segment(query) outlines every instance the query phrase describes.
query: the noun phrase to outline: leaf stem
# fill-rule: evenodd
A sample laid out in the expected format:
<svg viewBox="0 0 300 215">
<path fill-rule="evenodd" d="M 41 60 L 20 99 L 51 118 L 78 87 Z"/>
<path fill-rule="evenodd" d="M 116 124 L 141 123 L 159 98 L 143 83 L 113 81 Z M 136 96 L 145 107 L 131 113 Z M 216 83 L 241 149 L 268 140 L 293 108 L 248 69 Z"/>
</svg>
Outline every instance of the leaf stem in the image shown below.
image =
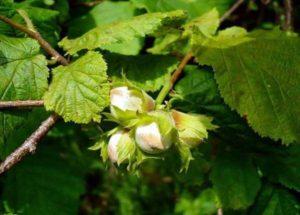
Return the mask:
<svg viewBox="0 0 300 215">
<path fill-rule="evenodd" d="M 156 99 L 156 104 L 157 106 L 161 105 L 171 89 L 172 89 L 174 85 L 181 75 L 183 71 L 183 70 L 186 65 L 193 57 L 192 53 L 188 52 L 190 53 L 187 53 L 180 63 L 178 67 L 172 75 L 170 79 L 164 86 L 160 92 Z"/>
<path fill-rule="evenodd" d="M 0 101 L 0 109 L 12 108 L 29 107 L 37 107 L 45 105 L 43 100 L 18 100 L 16 101 Z"/>
<path fill-rule="evenodd" d="M 0 165 L 0 174 L 1 174 L 12 167 L 14 165 L 20 161 L 26 154 L 30 153 L 34 153 L 36 149 L 36 147 L 39 141 L 43 138 L 56 122 L 59 118 L 59 116 L 55 114 L 52 114 L 51 116 L 44 121 L 42 123 L 39 127 L 30 137 L 26 139 L 24 143 L 6 158 Z"/>
<path fill-rule="evenodd" d="M 0 15 L 0 20 L 1 20 L 6 23 L 19 30 L 25 33 L 32 38 L 37 40 L 41 46 L 46 52 L 63 65 L 68 65 L 68 60 L 61 55 L 41 36 L 39 32 L 31 30 L 28 28 L 8 18 L 4 16 Z"/>
</svg>

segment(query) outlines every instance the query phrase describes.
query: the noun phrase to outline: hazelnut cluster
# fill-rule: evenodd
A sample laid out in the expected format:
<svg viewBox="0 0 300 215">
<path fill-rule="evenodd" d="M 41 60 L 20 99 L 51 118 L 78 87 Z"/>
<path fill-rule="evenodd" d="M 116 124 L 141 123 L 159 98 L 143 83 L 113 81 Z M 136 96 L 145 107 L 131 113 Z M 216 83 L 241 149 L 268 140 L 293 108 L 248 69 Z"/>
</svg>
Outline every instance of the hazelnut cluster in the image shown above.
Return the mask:
<svg viewBox="0 0 300 215">
<path fill-rule="evenodd" d="M 202 140 L 208 136 L 207 130 L 211 130 L 217 127 L 211 124 L 212 118 L 197 114 L 188 114 L 173 110 L 167 110 L 155 109 L 155 101 L 144 91 L 134 87 L 124 86 L 113 88 L 110 92 L 110 113 L 106 115 L 109 120 L 116 122 L 119 125 L 105 136 L 106 139 L 101 141 L 100 147 L 102 151 L 101 153 L 104 157 L 109 158 L 111 162 L 119 164 L 127 162 L 129 167 L 140 164 L 146 157 L 160 156 L 161 153 L 167 151 L 173 146 L 177 147 L 181 156 L 190 156 L 191 154 L 186 155 L 182 154 L 187 150 L 198 145 Z"/>
</svg>

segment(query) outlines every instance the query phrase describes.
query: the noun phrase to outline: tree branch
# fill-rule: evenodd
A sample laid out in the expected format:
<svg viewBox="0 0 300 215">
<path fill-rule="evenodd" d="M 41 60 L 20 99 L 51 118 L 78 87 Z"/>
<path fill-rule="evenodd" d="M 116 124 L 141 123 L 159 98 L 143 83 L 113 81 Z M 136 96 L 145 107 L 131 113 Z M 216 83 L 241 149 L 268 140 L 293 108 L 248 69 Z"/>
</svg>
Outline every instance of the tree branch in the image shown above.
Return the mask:
<svg viewBox="0 0 300 215">
<path fill-rule="evenodd" d="M 220 22 L 222 22 L 228 18 L 240 5 L 245 1 L 243 0 L 237 0 L 235 4 L 226 12 L 225 13 L 220 19 Z"/>
<path fill-rule="evenodd" d="M 42 123 L 34 133 L 28 138 L 26 140 L 23 144 L 7 157 L 0 165 L 0 174 L 1 174 L 12 167 L 14 165 L 20 161 L 26 154 L 30 153 L 34 153 L 36 149 L 36 147 L 39 141 L 43 138 L 56 122 L 59 118 L 57 114 L 52 114 L 51 116 L 44 121 Z"/>
<path fill-rule="evenodd" d="M 80 2 L 74 5 L 79 6 L 92 7 L 97 5 L 103 2 L 103 0 L 95 0 L 97 1 L 85 2 Z"/>
<path fill-rule="evenodd" d="M 19 30 L 25 33 L 32 38 L 37 40 L 43 49 L 56 60 L 62 64 L 63 65 L 68 65 L 68 60 L 61 55 L 45 40 L 43 38 L 40 34 L 39 32 L 31 30 L 24 26 L 4 16 L 0 15 L 0 20 L 10 25 L 14 28 Z"/>
<path fill-rule="evenodd" d="M 161 105 L 171 89 L 172 89 L 174 85 L 181 75 L 183 70 L 186 65 L 193 57 L 192 53 L 190 51 L 182 60 L 177 69 L 173 74 L 171 77 L 170 81 L 164 85 L 156 99 L 156 104 L 157 106 Z M 244 1 L 245 0 L 237 0 L 237 1 L 220 19 L 220 23 L 221 23 L 231 15 Z"/>
<path fill-rule="evenodd" d="M 41 124 L 31 135 L 30 137 L 26 139 L 24 143 L 19 147 L 3 161 L 0 165 L 0 174 L 1 174 L 9 169 L 14 165 L 20 161 L 26 154 L 34 152 L 38 143 L 48 132 L 54 125 L 59 118 L 58 114 L 52 114 L 44 121 Z M 26 27 L 17 23 L 10 19 L 4 16 L 0 15 L 0 19 L 15 28 L 25 33 L 32 38 L 37 40 L 43 49 L 56 60 L 63 65 L 68 65 L 68 60 L 61 55 L 46 41 L 42 37 L 39 32 L 38 32 L 33 29 L 29 29 Z"/>
<path fill-rule="evenodd" d="M 288 31 L 293 29 L 293 5 L 292 0 L 286 0 L 284 1 L 285 13 L 285 22 L 283 28 L 284 30 Z"/>
<path fill-rule="evenodd" d="M 192 53 L 188 53 L 182 60 L 179 65 L 178 67 L 172 75 L 169 82 L 164 85 L 164 86 L 157 97 L 156 102 L 157 106 L 158 105 L 162 104 L 165 98 L 169 92 L 173 87 L 177 80 L 178 80 L 182 73 L 184 68 L 186 65 L 193 57 Z"/>
<path fill-rule="evenodd" d="M 20 101 L 22 100 L 18 100 L 14 101 L 0 101 L 0 109 L 12 108 L 29 107 L 36 107 L 43 106 L 44 104 L 43 100 L 26 100 Z"/>
</svg>

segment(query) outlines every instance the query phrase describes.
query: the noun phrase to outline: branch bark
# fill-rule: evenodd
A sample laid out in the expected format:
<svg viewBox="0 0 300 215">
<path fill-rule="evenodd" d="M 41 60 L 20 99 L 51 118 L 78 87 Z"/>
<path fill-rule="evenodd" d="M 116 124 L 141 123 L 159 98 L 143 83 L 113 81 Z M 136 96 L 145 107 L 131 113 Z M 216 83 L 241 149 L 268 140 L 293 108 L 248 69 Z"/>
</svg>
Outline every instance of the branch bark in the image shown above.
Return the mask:
<svg viewBox="0 0 300 215">
<path fill-rule="evenodd" d="M 28 100 L 20 101 L 22 100 L 18 100 L 16 101 L 0 101 L 0 109 L 13 108 L 36 107 L 43 106 L 44 104 L 43 100 Z"/>
<path fill-rule="evenodd" d="M 30 153 L 34 153 L 36 149 L 36 147 L 39 141 L 43 138 L 56 122 L 59 118 L 57 114 L 52 114 L 51 116 L 44 121 L 42 123 L 36 131 L 28 138 L 26 140 L 23 144 L 7 157 L 0 165 L 0 174 L 1 174 L 12 167 L 14 165 L 20 161 L 26 154 Z"/>
<path fill-rule="evenodd" d="M 184 68 L 187 64 L 193 57 L 192 53 L 187 53 L 180 63 L 178 67 L 172 75 L 169 82 L 164 85 L 164 86 L 157 97 L 156 102 L 157 105 L 161 105 L 169 92 L 173 87 L 177 80 L 178 80 L 182 73 Z"/>
<path fill-rule="evenodd" d="M 285 11 L 285 22 L 283 27 L 285 31 L 293 30 L 293 5 L 292 0 L 286 0 L 284 1 Z"/>
<path fill-rule="evenodd" d="M 103 2 L 103 0 L 95 0 L 97 1 L 85 2 L 81 2 L 74 5 L 78 6 L 77 5 L 79 6 L 92 7 L 97 5 Z"/>
<path fill-rule="evenodd" d="M 237 0 L 235 4 L 226 12 L 225 13 L 220 19 L 220 22 L 222 22 L 228 18 L 242 3 L 243 5 L 244 0 Z"/>
<path fill-rule="evenodd" d="M 68 60 L 61 55 L 45 40 L 43 38 L 40 34 L 39 32 L 31 30 L 24 26 L 4 16 L 0 15 L 0 20 L 10 25 L 14 28 L 19 30 L 25 33 L 32 38 L 38 41 L 41 46 L 46 52 L 63 65 L 68 65 Z"/>
<path fill-rule="evenodd" d="M 38 143 L 48 132 L 54 125 L 59 118 L 58 114 L 52 114 L 44 121 L 41 124 L 37 129 L 37 130 L 32 133 L 30 137 L 26 139 L 24 143 L 5 159 L 0 165 L 0 174 L 1 174 L 9 169 L 21 160 L 26 154 L 34 152 Z M 4 16 L 0 15 L 0 20 L 1 20 L 15 28 L 25 33 L 32 38 L 38 41 L 42 48 L 58 62 L 63 65 L 67 65 L 69 64 L 68 60 L 61 55 L 45 40 L 43 38 L 40 33 L 33 29 L 30 29 Z"/>
</svg>

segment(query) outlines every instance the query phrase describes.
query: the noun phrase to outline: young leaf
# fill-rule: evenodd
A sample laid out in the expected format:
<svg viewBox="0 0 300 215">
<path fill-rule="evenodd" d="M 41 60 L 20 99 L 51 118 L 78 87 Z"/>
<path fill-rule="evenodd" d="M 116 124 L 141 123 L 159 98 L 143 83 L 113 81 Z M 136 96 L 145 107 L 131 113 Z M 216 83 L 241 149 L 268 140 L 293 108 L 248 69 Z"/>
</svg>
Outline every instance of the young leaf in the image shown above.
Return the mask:
<svg viewBox="0 0 300 215">
<path fill-rule="evenodd" d="M 100 47 L 101 48 L 108 45 L 117 44 L 123 42 L 127 42 L 132 40 L 138 37 L 143 37 L 146 35 L 151 34 L 157 31 L 160 27 L 164 26 L 168 26 L 180 22 L 185 19 L 185 13 L 182 11 L 172 11 L 174 12 L 162 13 L 156 13 L 141 15 L 128 20 L 97 27 L 91 30 L 79 38 L 73 39 L 64 38 L 59 44 L 65 50 L 70 54 L 75 54 L 79 51 L 85 49 L 92 50 Z"/>
<path fill-rule="evenodd" d="M 221 14 L 225 12 L 234 1 L 235 0 L 194 0 L 190 1 L 184 0 L 130 0 L 133 2 L 139 7 L 141 8 L 145 8 L 149 12 L 163 12 L 181 9 L 187 11 L 190 19 L 195 18 L 200 16 L 206 12 L 216 7 L 217 9 Z"/>
<path fill-rule="evenodd" d="M 213 167 L 210 177 L 212 181 L 214 189 L 215 189 L 222 203 L 225 208 L 240 209 L 244 209 L 250 206 L 254 201 L 257 193 L 260 187 L 260 180 L 256 169 L 252 163 L 252 160 L 246 155 L 242 155 L 238 153 L 230 152 L 232 153 L 223 152 L 218 154 Z"/>
<path fill-rule="evenodd" d="M 104 26 L 111 23 L 128 20 L 136 15 L 136 9 L 131 2 L 117 2 L 105 1 L 92 8 L 89 12 L 71 21 L 69 26 L 68 35 L 71 38 L 78 37 L 82 35 L 88 31 L 96 27 L 100 26 Z M 138 54 L 141 49 L 143 45 L 143 42 L 141 38 L 135 38 L 132 40 L 127 42 L 123 42 L 115 44 L 101 47 L 112 52 L 127 55 L 134 55 Z M 79 29 L 78 26 L 82 26 Z"/>
<path fill-rule="evenodd" d="M 210 11 L 206 13 L 201 16 L 194 19 L 187 23 L 183 26 L 183 30 L 181 29 L 175 29 L 170 31 L 166 34 L 159 35 L 156 39 L 153 47 L 147 50 L 149 52 L 155 54 L 166 54 L 174 52 L 183 53 L 190 51 L 190 47 L 189 40 L 192 39 L 193 43 L 197 43 L 197 45 L 201 44 L 207 39 L 212 37 L 216 32 L 220 24 L 218 11 L 215 8 Z"/>
<path fill-rule="evenodd" d="M 234 26 L 223 30 L 219 31 L 217 35 L 213 37 L 205 38 L 201 35 L 204 33 L 194 33 L 192 36 L 191 42 L 193 47 L 197 48 L 197 46 L 200 47 L 202 46 L 210 48 L 220 48 L 220 49 L 224 48 L 228 48 L 232 46 L 234 46 L 253 40 L 250 36 L 249 38 L 247 31 L 243 28 Z"/>
<path fill-rule="evenodd" d="M 196 18 L 189 22 L 184 26 L 185 32 L 187 34 L 192 34 L 195 29 L 199 31 L 204 37 L 210 37 L 214 35 L 219 27 L 220 23 L 219 18 L 219 14 L 215 7 L 214 9 L 213 9 L 210 11 L 197 18 Z"/>
<path fill-rule="evenodd" d="M 73 121 L 77 123 L 88 123 L 92 120 L 96 121 L 100 121 L 100 113 L 109 103 L 109 84 L 107 79 L 106 70 L 107 69 L 106 64 L 102 57 L 102 55 L 96 52 L 89 52 L 68 66 L 59 66 L 53 70 L 53 80 L 44 96 L 45 108 L 49 111 L 54 111 L 61 115 L 65 121 Z"/>
</svg>

